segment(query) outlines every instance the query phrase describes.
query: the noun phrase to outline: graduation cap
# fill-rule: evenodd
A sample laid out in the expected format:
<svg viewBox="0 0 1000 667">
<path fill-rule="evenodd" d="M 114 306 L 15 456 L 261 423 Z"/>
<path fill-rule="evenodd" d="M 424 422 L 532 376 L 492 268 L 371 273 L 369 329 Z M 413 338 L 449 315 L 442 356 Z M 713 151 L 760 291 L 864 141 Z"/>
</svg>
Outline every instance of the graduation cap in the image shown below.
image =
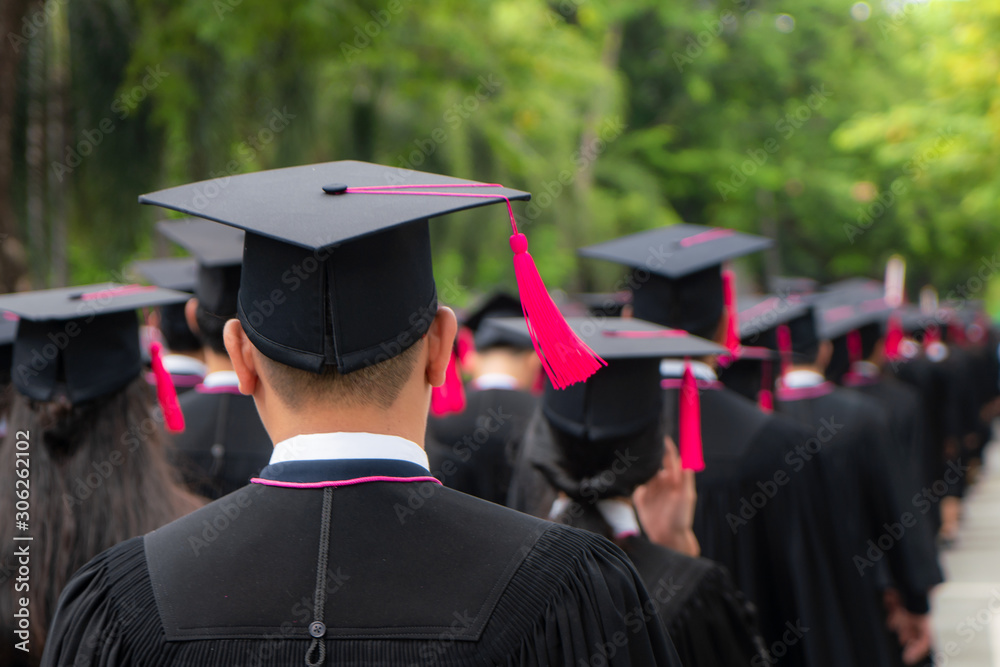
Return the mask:
<svg viewBox="0 0 1000 667">
<path fill-rule="evenodd" d="M 632 295 L 628 290 L 619 292 L 597 293 L 580 293 L 573 296 L 574 299 L 584 305 L 590 314 L 600 316 L 619 317 L 627 304 L 631 303 Z"/>
<path fill-rule="evenodd" d="M 606 318 L 602 320 L 591 318 L 568 318 L 568 322 L 577 334 L 608 363 L 584 383 L 561 391 L 554 391 L 546 385 L 541 409 L 552 426 L 574 438 L 594 444 L 594 455 L 599 461 L 601 447 L 613 447 L 617 440 L 635 436 L 659 422 L 663 408 L 663 394 L 661 390 L 660 361 L 664 358 L 699 357 L 723 353 L 725 348 L 677 329 L 670 329 L 637 319 Z M 700 415 L 691 412 L 698 409 L 696 385 L 691 370 L 687 367 L 681 389 L 680 447 L 683 466 L 692 469 L 702 469 L 700 446 Z M 516 319 L 500 319 L 497 324 L 514 330 L 523 329 L 525 324 Z M 684 403 L 693 399 L 694 403 L 685 408 Z M 654 456 L 657 467 L 660 459 Z"/>
<path fill-rule="evenodd" d="M 634 234 L 577 250 L 581 256 L 617 262 L 633 268 L 632 285 L 634 315 L 639 318 L 702 335 L 710 335 L 722 315 L 725 303 L 722 263 L 770 247 L 773 242 L 769 239 L 728 229 L 689 224 L 677 224 Z"/>
<path fill-rule="evenodd" d="M 198 279 L 198 263 L 192 256 L 183 258 L 167 258 L 135 261 L 130 266 L 130 272 L 158 287 L 194 294 Z M 200 350 L 203 343 L 191 330 L 187 322 L 184 303 L 159 306 L 159 329 L 169 349 L 175 352 L 188 352 Z"/>
<path fill-rule="evenodd" d="M 198 267 L 197 261 L 189 256 L 182 258 L 166 258 L 134 261 L 130 266 L 130 271 L 156 286 L 193 294 L 197 283 Z"/>
<path fill-rule="evenodd" d="M 785 295 L 745 296 L 739 301 L 740 335 L 744 345 L 765 348 L 779 352 L 782 356 L 783 365 L 787 367 L 795 356 L 808 356 L 813 355 L 819 343 L 812 297 L 805 296 Z"/>
<path fill-rule="evenodd" d="M 523 317 L 522 303 L 516 296 L 503 292 L 496 292 L 466 314 L 463 325 L 473 332 L 476 351 L 483 351 L 495 347 L 508 347 L 521 350 L 533 350 L 533 344 L 528 332 L 515 331 L 505 327 L 495 326 L 495 318 Z"/>
<path fill-rule="evenodd" d="M 240 285 L 244 238 L 244 231 L 202 219 L 186 219 L 174 221 L 161 221 L 155 226 L 162 235 L 182 247 L 194 256 L 197 262 L 197 278 L 194 293 L 199 303 L 207 312 L 224 317 L 230 317 L 236 314 L 237 295 Z"/>
<path fill-rule="evenodd" d="M 137 309 L 183 302 L 190 297 L 184 293 L 150 286 L 103 284 L 0 295 L 0 310 L 7 310 L 20 317 L 13 349 L 12 382 L 19 392 L 33 400 L 49 402 L 62 395 L 73 405 L 93 400 L 121 389 L 139 374 L 142 368 Z M 165 387 L 158 381 L 158 394 L 169 426 L 175 423 L 176 394 L 171 405 L 165 392 L 173 390 L 167 375 Z M 154 343 L 153 353 L 154 371 L 159 357 L 159 346 Z"/>
<path fill-rule="evenodd" d="M 10 373 L 12 364 L 13 344 L 15 339 L 18 326 L 18 316 L 11 312 L 4 311 L 0 313 L 0 392 L 5 386 L 10 383 L 11 377 Z"/>
<path fill-rule="evenodd" d="M 253 173 L 180 186 L 139 197 L 140 202 L 164 207 L 243 229 L 246 233 L 237 313 L 250 340 L 265 356 L 291 366 L 319 374 L 326 365 L 346 374 L 400 354 L 425 334 L 438 308 L 433 276 L 428 219 L 452 212 L 505 201 L 512 228 L 511 244 L 520 296 L 535 347 L 550 378 L 560 387 L 582 380 L 599 368 L 602 362 L 572 334 L 545 289 L 527 247 L 527 239 L 517 231 L 510 200 L 528 200 L 529 193 L 489 184 L 354 161 L 341 161 Z"/>
<path fill-rule="evenodd" d="M 818 336 L 831 341 L 868 325 L 880 325 L 888 319 L 893 310 L 885 301 L 884 292 L 880 284 L 853 283 L 843 285 L 836 289 L 827 291 L 816 298 Z"/>
</svg>

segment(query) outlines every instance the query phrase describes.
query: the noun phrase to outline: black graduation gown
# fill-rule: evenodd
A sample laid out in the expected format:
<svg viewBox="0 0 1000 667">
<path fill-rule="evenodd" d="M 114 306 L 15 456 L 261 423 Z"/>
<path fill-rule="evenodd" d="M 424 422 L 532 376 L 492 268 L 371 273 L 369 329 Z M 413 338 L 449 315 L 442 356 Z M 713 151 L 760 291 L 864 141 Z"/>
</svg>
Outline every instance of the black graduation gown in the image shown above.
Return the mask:
<svg viewBox="0 0 1000 667">
<path fill-rule="evenodd" d="M 782 665 L 851 665 L 846 646 L 849 640 L 841 610 L 827 573 L 829 556 L 821 534 L 825 527 L 827 499 L 815 484 L 815 471 L 801 464 L 796 448 L 802 448 L 811 435 L 808 430 L 781 416 L 765 414 L 751 401 L 729 389 L 717 386 L 700 391 L 704 470 L 696 474 L 697 500 L 693 527 L 704 556 L 723 565 L 732 575 L 736 585 L 758 609 L 761 630 L 769 647 L 780 647 Z M 676 423 L 677 389 L 666 390 L 665 405 L 669 422 Z"/>
<path fill-rule="evenodd" d="M 820 483 L 831 504 L 827 536 L 829 552 L 832 556 L 829 575 L 839 595 L 841 608 L 849 611 L 850 646 L 856 654 L 852 665 L 893 665 L 895 647 L 884 630 L 885 617 L 881 596 L 888 574 L 894 587 L 899 590 L 908 609 L 915 613 L 927 613 L 927 591 L 942 580 L 939 567 L 925 541 L 926 536 L 916 521 L 916 509 L 905 497 L 902 481 L 890 463 L 893 447 L 887 424 L 878 406 L 862 394 L 825 383 L 817 387 L 779 393 L 778 409 L 814 430 L 815 440 L 809 464 L 814 465 L 821 475 Z"/>
<path fill-rule="evenodd" d="M 199 388 L 180 397 L 179 403 L 185 418 L 185 430 L 173 436 L 175 447 L 175 465 L 181 472 L 184 481 L 193 492 L 211 499 L 217 499 L 242 487 L 267 464 L 273 450 L 272 443 L 259 417 L 252 397 L 239 394 L 235 388 L 221 387 L 213 391 Z"/>
<path fill-rule="evenodd" d="M 633 562 L 655 602 L 661 620 L 678 650 L 683 664 L 690 667 L 722 665 L 763 665 L 767 656 L 753 607 L 735 587 L 725 569 L 705 558 L 692 558 L 650 542 L 645 536 L 634 536 L 617 541 Z M 533 461 L 558 461 L 550 429 L 538 410 L 525 435 L 512 490 L 520 490 L 519 501 L 538 515 L 548 516 L 557 493 Z M 613 531 L 594 505 L 572 502 L 562 512 L 555 520 L 611 538 Z"/>
<path fill-rule="evenodd" d="M 148 535 L 122 543 L 94 559 L 75 576 L 60 599 L 42 665 L 56 667 L 82 660 L 95 667 L 186 665 L 301 665 L 311 644 L 314 591 L 324 596 L 325 665 L 581 665 L 680 665 L 658 618 L 645 610 L 652 604 L 633 566 L 617 547 L 596 535 L 538 520 L 424 480 L 399 483 L 399 478 L 431 479 L 422 467 L 403 461 L 292 462 L 266 468 L 260 475 L 285 482 L 341 481 L 335 490 L 250 485 Z M 322 509 L 326 493 L 331 493 L 326 589 L 317 585 Z M 358 483 L 358 479 L 374 476 L 398 480 Z"/>
<path fill-rule="evenodd" d="M 432 471 L 446 486 L 498 504 L 505 504 L 512 472 L 512 462 L 517 455 L 511 450 L 519 440 L 537 404 L 537 398 L 530 393 L 516 390 L 499 389 L 471 390 L 467 391 L 467 406 L 461 414 L 429 419 L 427 452 Z"/>
</svg>

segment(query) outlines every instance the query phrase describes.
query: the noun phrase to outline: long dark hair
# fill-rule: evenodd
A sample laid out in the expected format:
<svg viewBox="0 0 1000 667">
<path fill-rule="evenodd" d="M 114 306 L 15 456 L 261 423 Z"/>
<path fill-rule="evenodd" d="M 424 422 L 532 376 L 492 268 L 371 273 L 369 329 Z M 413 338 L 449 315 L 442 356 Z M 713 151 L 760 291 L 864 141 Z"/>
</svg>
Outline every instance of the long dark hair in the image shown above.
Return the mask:
<svg viewBox="0 0 1000 667">
<path fill-rule="evenodd" d="M 29 645 L 34 662 L 38 660 L 60 593 L 72 575 L 97 554 L 124 540 L 151 531 L 198 508 L 205 501 L 183 489 L 168 461 L 160 420 L 153 415 L 151 389 L 140 376 L 123 389 L 83 405 L 71 405 L 67 402 L 36 402 L 16 393 L 9 416 L 7 434 L 0 446 L 0 558 L 0 580 L 5 594 L 0 596 L 0 628 L 11 622 L 16 598 L 28 597 L 31 635 Z M 17 505 L 16 486 L 18 452 L 28 452 L 30 488 L 28 530 L 16 524 Z M 14 580 L 17 569 L 16 547 L 30 545 L 30 590 L 14 593 Z M 12 630 L 4 628 L 5 648 L 0 653 L 13 652 Z M 13 536 L 32 536 L 32 541 L 14 541 Z"/>
</svg>

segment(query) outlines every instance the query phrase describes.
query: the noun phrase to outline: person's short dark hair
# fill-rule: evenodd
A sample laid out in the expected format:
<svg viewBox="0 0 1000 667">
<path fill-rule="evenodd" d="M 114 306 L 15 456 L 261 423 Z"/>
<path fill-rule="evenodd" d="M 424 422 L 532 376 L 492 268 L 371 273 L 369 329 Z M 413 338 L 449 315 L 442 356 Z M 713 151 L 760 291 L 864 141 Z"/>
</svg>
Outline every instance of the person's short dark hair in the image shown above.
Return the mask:
<svg viewBox="0 0 1000 667">
<path fill-rule="evenodd" d="M 383 408 L 391 407 L 410 378 L 424 344 L 422 339 L 398 355 L 347 374 L 341 374 L 332 366 L 327 366 L 322 373 L 317 374 L 291 367 L 261 355 L 263 362 L 263 375 L 269 385 L 283 402 L 291 408 L 318 399 L 352 407 L 360 407 L 374 405 Z"/>
<path fill-rule="evenodd" d="M 215 353 L 222 354 L 227 354 L 224 342 L 224 337 L 223 333 L 226 322 L 231 318 L 218 315 L 207 310 L 199 303 L 196 309 L 195 318 L 202 339 L 205 345 L 212 349 Z"/>
<path fill-rule="evenodd" d="M 202 349 L 203 343 L 195 333 L 190 329 L 185 316 L 185 303 L 160 306 L 159 328 L 168 349 L 172 352 L 196 352 Z"/>
</svg>

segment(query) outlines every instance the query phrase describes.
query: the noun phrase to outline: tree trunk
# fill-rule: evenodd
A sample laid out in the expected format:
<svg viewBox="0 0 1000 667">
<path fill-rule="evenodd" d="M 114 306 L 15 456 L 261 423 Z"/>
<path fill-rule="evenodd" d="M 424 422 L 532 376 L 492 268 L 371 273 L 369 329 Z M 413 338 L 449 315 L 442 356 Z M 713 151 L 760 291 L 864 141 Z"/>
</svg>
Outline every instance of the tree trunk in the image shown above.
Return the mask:
<svg viewBox="0 0 1000 667">
<path fill-rule="evenodd" d="M 41 9 L 41 2 L 29 0 L 3 0 L 0 4 L 0 38 L 4 39 L 0 51 L 0 292 L 14 291 L 25 270 L 25 255 L 23 247 L 17 237 L 17 226 L 11 194 L 11 182 L 13 166 L 12 141 L 14 111 L 17 99 L 18 85 L 17 75 L 20 60 L 26 50 L 24 20 L 29 14 L 29 10 Z"/>
</svg>

